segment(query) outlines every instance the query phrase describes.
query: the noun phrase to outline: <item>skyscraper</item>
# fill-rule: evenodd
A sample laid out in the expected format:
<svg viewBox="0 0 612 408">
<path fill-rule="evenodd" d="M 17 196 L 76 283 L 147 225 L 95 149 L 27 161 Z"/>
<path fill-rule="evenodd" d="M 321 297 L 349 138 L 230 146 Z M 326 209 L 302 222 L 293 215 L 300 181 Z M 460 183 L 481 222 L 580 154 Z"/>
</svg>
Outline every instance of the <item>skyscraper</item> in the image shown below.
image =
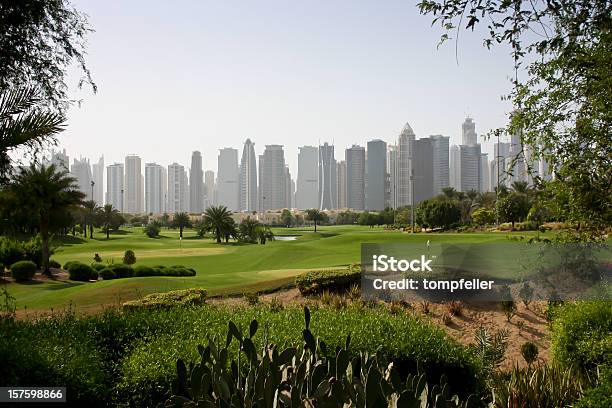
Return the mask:
<svg viewBox="0 0 612 408">
<path fill-rule="evenodd" d="M 481 148 L 480 144 L 473 144 L 469 145 L 460 145 L 459 147 L 460 189 L 457 191 L 466 192 L 473 190 L 476 191 L 480 191 L 481 185 Z"/>
<path fill-rule="evenodd" d="M 215 173 L 211 170 L 207 170 L 205 173 L 205 205 L 205 209 L 212 206 L 216 204 L 216 194 L 215 177 Z"/>
<path fill-rule="evenodd" d="M 366 202 L 365 209 L 376 211 L 382 210 L 387 206 L 388 198 L 386 195 L 387 191 L 387 143 L 379 139 L 373 140 L 367 142 L 367 151 L 366 188 Z"/>
<path fill-rule="evenodd" d="M 204 186 L 202 162 L 202 154 L 198 151 L 193 151 L 191 158 L 191 163 L 189 179 L 189 198 L 190 202 L 189 207 L 189 211 L 193 213 L 202 213 L 204 210 Z"/>
<path fill-rule="evenodd" d="M 509 185 L 508 180 L 508 176 L 506 170 L 510 161 L 510 143 L 499 142 L 494 144 L 494 156 L 492 162 L 490 177 L 491 191 L 495 191 L 498 185 Z"/>
<path fill-rule="evenodd" d="M 338 200 L 338 208 L 343 209 L 348 208 L 347 199 L 347 165 L 345 160 L 337 161 L 337 184 L 338 194 L 337 192 Z"/>
<path fill-rule="evenodd" d="M 365 206 L 365 148 L 354 144 L 352 147 L 345 150 L 346 165 L 347 171 L 346 175 L 347 185 L 347 207 L 356 210 L 363 210 Z"/>
<path fill-rule="evenodd" d="M 457 191 L 461 191 L 461 162 L 459 146 L 457 145 L 452 145 L 449 150 L 449 185 Z"/>
<path fill-rule="evenodd" d="M 430 136 L 433 152 L 433 189 L 434 195 L 441 194 L 443 188 L 449 187 L 450 183 L 449 172 L 449 142 L 450 138 L 447 136 L 437 135 Z"/>
<path fill-rule="evenodd" d="M 225 206 L 231 211 L 237 211 L 239 208 L 239 178 L 238 155 L 238 150 L 231 148 L 224 148 L 219 151 L 218 161 L 217 184 L 217 204 Z"/>
<path fill-rule="evenodd" d="M 336 173 L 337 167 L 336 161 L 334 155 L 334 146 L 327 143 L 319 147 L 319 190 L 319 208 L 320 210 L 337 208 L 338 200 L 338 196 L 337 177 Z"/>
<path fill-rule="evenodd" d="M 263 154 L 259 156 L 259 180 L 260 180 L 258 192 L 259 196 L 259 205 L 260 211 L 283 209 L 287 207 L 287 175 L 288 171 L 285 165 L 283 145 L 266 145 Z"/>
<path fill-rule="evenodd" d="M 123 213 L 124 209 L 123 197 L 124 193 L 124 167 L 123 163 L 114 163 L 114 164 L 107 166 L 107 181 L 106 204 L 110 204 L 116 209 Z"/>
<path fill-rule="evenodd" d="M 388 200 L 387 205 L 392 208 L 397 208 L 398 198 L 397 190 L 398 184 L 398 167 L 397 162 L 398 150 L 396 145 L 388 145 L 387 167 L 387 171 L 389 175 Z"/>
<path fill-rule="evenodd" d="M 61 151 L 57 150 L 59 151 L 52 150 L 49 159 L 46 163 L 55 165 L 57 170 L 62 170 L 68 172 L 70 171 L 69 158 L 66 152 L 66 148 Z"/>
<path fill-rule="evenodd" d="M 168 170 L 167 209 L 168 213 L 173 213 L 184 212 L 188 210 L 188 206 L 187 195 L 188 191 L 187 174 L 183 166 L 176 163 L 174 163 L 168 166 Z"/>
<path fill-rule="evenodd" d="M 161 214 L 167 211 L 166 207 L 168 182 L 167 179 L 167 170 L 162 166 L 155 163 L 145 163 L 145 213 Z"/>
<path fill-rule="evenodd" d="M 85 200 L 93 200 L 91 182 L 93 179 L 90 163 L 88 159 L 82 157 L 79 159 L 74 159 L 73 163 L 70 170 L 71 175 L 76 179 L 79 190 L 85 195 Z"/>
<path fill-rule="evenodd" d="M 414 201 L 415 205 L 422 201 L 430 198 L 434 196 L 434 192 L 433 185 L 434 177 L 433 144 L 431 139 L 427 138 L 414 140 L 413 149 L 412 167 L 413 173 L 413 183 Z"/>
<path fill-rule="evenodd" d="M 124 202 L 125 200 L 124 208 L 126 213 L 135 214 L 142 213 L 144 208 L 144 190 L 142 170 L 141 160 L 139 156 L 135 155 L 128 155 L 125 159 L 125 163 Z"/>
<path fill-rule="evenodd" d="M 462 145 L 471 145 L 477 143 L 477 135 L 475 129 L 475 123 L 472 118 L 467 117 L 462 125 Z"/>
<path fill-rule="evenodd" d="M 489 191 L 490 182 L 489 173 L 489 168 L 488 153 L 481 153 L 480 158 L 480 172 L 479 176 L 480 178 L 480 184 L 479 191 L 484 192 Z"/>
<path fill-rule="evenodd" d="M 292 186 L 292 181 L 290 171 L 289 169 L 286 165 L 284 171 L 285 194 L 285 208 L 292 208 L 292 195 L 293 191 Z"/>
<path fill-rule="evenodd" d="M 411 187 L 412 159 L 414 146 L 415 136 L 414 132 L 407 122 L 398 138 L 397 149 L 397 159 L 396 163 L 397 167 L 397 183 L 396 187 L 397 199 L 397 206 L 399 207 L 411 205 Z"/>
<path fill-rule="evenodd" d="M 297 187 L 296 194 L 296 207 L 301 209 L 319 208 L 318 195 L 318 148 L 313 146 L 303 146 L 299 147 L 298 162 Z"/>
<path fill-rule="evenodd" d="M 257 171 L 256 158 L 254 146 L 250 139 L 247 139 L 244 144 L 240 167 L 240 181 L 239 185 L 240 201 L 240 205 L 239 209 L 242 211 L 256 211 L 258 202 L 257 185 Z"/>
<path fill-rule="evenodd" d="M 101 207 L 104 203 L 104 156 L 101 156 L 97 163 L 92 163 L 92 179 L 94 182 L 94 194 L 93 198 L 96 203 Z"/>
</svg>

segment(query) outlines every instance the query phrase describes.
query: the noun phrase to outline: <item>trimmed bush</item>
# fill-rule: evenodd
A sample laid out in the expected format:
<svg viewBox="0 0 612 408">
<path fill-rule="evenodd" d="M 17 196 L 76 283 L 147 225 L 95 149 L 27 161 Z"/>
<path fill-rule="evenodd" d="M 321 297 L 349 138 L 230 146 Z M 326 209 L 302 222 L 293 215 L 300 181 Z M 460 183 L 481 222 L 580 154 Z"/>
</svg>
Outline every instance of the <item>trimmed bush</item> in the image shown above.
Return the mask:
<svg viewBox="0 0 612 408">
<path fill-rule="evenodd" d="M 74 262 L 69 265 L 68 271 L 69 273 L 69 279 L 76 281 L 88 281 L 92 279 L 97 279 L 97 272 L 90 266 L 83 263 L 78 262 Z"/>
<path fill-rule="evenodd" d="M 69 270 L 72 265 L 81 264 L 82 264 L 81 262 L 77 261 L 68 261 L 66 262 L 65 262 L 62 268 L 63 269 L 67 271 Z"/>
<path fill-rule="evenodd" d="M 114 271 L 112 269 L 108 268 L 104 268 L 98 272 L 99 276 L 100 277 L 104 280 L 109 280 L 116 279 L 116 275 Z"/>
<path fill-rule="evenodd" d="M 12 264 L 10 268 L 11 272 L 11 276 L 18 282 L 23 282 L 28 281 L 32 279 L 37 269 L 37 266 L 34 262 L 27 260 L 23 261 L 19 261 Z"/>
<path fill-rule="evenodd" d="M 51 259 L 49 261 L 49 267 L 58 269 L 61 268 L 61 264 L 58 261 Z"/>
<path fill-rule="evenodd" d="M 142 309 L 146 309 L 167 308 L 177 306 L 186 306 L 203 304 L 206 296 L 206 290 L 197 288 L 191 288 L 193 289 L 178 290 L 160 293 L 154 293 L 146 296 L 138 300 L 127 302 L 123 304 L 123 308 L 127 310 Z"/>
<path fill-rule="evenodd" d="M 156 276 L 160 276 L 162 272 L 158 269 L 153 267 L 141 265 L 137 265 L 139 266 L 134 267 L 134 271 L 133 276 L 136 277 Z"/>
<path fill-rule="evenodd" d="M 128 278 L 133 276 L 134 271 L 132 267 L 128 265 L 124 264 L 113 264 L 109 266 L 113 271 L 118 279 L 123 278 Z"/>
<path fill-rule="evenodd" d="M 336 292 L 349 289 L 351 286 L 360 284 L 360 271 L 358 267 L 348 267 L 350 268 L 313 271 L 307 272 L 296 277 L 296 285 L 302 295 L 320 294 L 326 291 Z"/>
<path fill-rule="evenodd" d="M 126 250 L 124 254 L 123 261 L 123 263 L 129 265 L 133 265 L 135 262 L 136 264 L 136 257 L 134 251 L 130 250 Z"/>
<path fill-rule="evenodd" d="M 91 265 L 91 266 L 94 270 L 99 272 L 100 271 L 103 269 L 107 268 L 108 265 L 104 263 L 100 262 L 93 262 Z"/>
<path fill-rule="evenodd" d="M 24 259 L 25 256 L 22 244 L 17 240 L 5 237 L 0 237 L 0 263 L 8 266 L 13 264 Z"/>
</svg>

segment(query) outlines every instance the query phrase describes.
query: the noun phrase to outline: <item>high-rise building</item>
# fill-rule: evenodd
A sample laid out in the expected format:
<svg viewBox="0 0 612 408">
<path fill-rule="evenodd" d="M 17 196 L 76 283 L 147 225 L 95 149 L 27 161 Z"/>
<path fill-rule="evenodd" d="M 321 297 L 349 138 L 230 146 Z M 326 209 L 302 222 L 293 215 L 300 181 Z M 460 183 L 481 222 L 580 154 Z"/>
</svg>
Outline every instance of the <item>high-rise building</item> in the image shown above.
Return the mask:
<svg viewBox="0 0 612 408">
<path fill-rule="evenodd" d="M 166 169 L 161 165 L 154 163 L 145 163 L 145 213 L 161 214 L 166 212 L 167 192 L 168 185 Z"/>
<path fill-rule="evenodd" d="M 74 159 L 70 172 L 72 176 L 76 179 L 76 183 L 79 189 L 85 196 L 85 200 L 93 200 L 93 198 L 91 182 L 93 179 L 90 163 L 88 159 L 82 157 L 79 159 Z"/>
<path fill-rule="evenodd" d="M 94 182 L 94 193 L 93 198 L 96 203 L 101 207 L 104 203 L 104 156 L 101 156 L 97 163 L 92 163 L 92 179 Z"/>
<path fill-rule="evenodd" d="M 239 185 L 240 203 L 239 209 L 242 211 L 256 211 L 258 205 L 257 182 L 257 170 L 256 159 L 254 144 L 250 139 L 247 139 L 244 144 L 240 167 L 240 181 Z"/>
<path fill-rule="evenodd" d="M 263 154 L 259 156 L 259 187 L 258 191 L 259 197 L 259 207 L 260 211 L 275 210 L 286 208 L 287 204 L 287 175 L 288 171 L 285 165 L 283 145 L 266 145 Z"/>
<path fill-rule="evenodd" d="M 337 182 L 338 194 L 337 192 L 338 200 L 338 208 L 343 209 L 348 208 L 347 197 L 347 166 L 346 161 L 342 160 L 337 163 Z"/>
<path fill-rule="evenodd" d="M 346 175 L 347 185 L 347 207 L 356 210 L 365 210 L 365 204 L 365 148 L 354 144 L 352 147 L 345 150 L 345 155 L 347 171 Z"/>
<path fill-rule="evenodd" d="M 365 185 L 366 190 L 365 194 L 366 200 L 365 208 L 368 210 L 377 211 L 383 210 L 387 205 L 388 201 L 387 192 L 387 143 L 379 139 L 373 140 L 367 142 L 366 180 Z"/>
<path fill-rule="evenodd" d="M 188 188 L 187 173 L 182 165 L 175 163 L 168 166 L 168 172 L 167 177 L 168 181 L 167 196 L 167 212 L 172 213 L 184 212 L 188 211 Z"/>
<path fill-rule="evenodd" d="M 414 132 L 407 122 L 398 138 L 397 149 L 397 158 L 396 162 L 397 168 L 397 177 L 396 192 L 397 206 L 399 207 L 411 205 L 411 184 L 412 162 L 415 138 Z"/>
<path fill-rule="evenodd" d="M 290 200 L 290 208 L 296 208 L 296 183 L 294 179 L 291 179 L 291 184 L 290 195 L 291 193 Z"/>
<path fill-rule="evenodd" d="M 494 144 L 494 156 L 492 162 L 493 164 L 490 173 L 490 190 L 495 191 L 498 185 L 509 185 L 507 170 L 510 160 L 510 143 L 499 142 Z"/>
<path fill-rule="evenodd" d="M 337 164 L 334 155 L 334 146 L 327 143 L 319 147 L 319 174 L 318 181 L 319 187 L 319 210 L 330 209 L 334 209 L 338 207 L 338 196 L 337 177 L 336 173 L 337 169 Z"/>
<path fill-rule="evenodd" d="M 449 169 L 449 142 L 450 138 L 448 136 L 438 135 L 432 135 L 430 138 L 433 150 L 433 189 L 434 195 L 442 194 L 442 189 L 450 186 Z"/>
<path fill-rule="evenodd" d="M 51 164 L 55 165 L 56 169 L 64 171 L 69 173 L 70 169 L 69 158 L 66 152 L 66 148 L 61 151 L 57 150 L 59 151 L 52 150 L 49 159 L 47 160 L 47 164 Z"/>
<path fill-rule="evenodd" d="M 292 181 L 290 171 L 289 169 L 286 165 L 284 171 L 285 194 L 285 208 L 292 208 L 292 196 L 293 192 L 292 187 Z"/>
<path fill-rule="evenodd" d="M 298 161 L 297 187 L 296 192 L 296 202 L 295 206 L 299 209 L 319 208 L 318 195 L 318 148 L 313 146 L 303 146 L 299 148 Z"/>
<path fill-rule="evenodd" d="M 204 204 L 205 209 L 212 206 L 216 204 L 216 194 L 215 177 L 215 173 L 211 170 L 207 170 L 205 173 L 205 182 L 204 186 L 205 196 L 205 206 Z"/>
<path fill-rule="evenodd" d="M 479 173 L 480 180 L 480 184 L 479 191 L 484 192 L 489 191 L 490 183 L 489 168 L 488 153 L 481 153 L 480 158 L 480 175 Z"/>
<path fill-rule="evenodd" d="M 388 145 L 387 168 L 387 172 L 389 176 L 388 199 L 387 206 L 396 209 L 398 206 L 398 166 L 397 162 L 398 150 L 396 145 Z"/>
<path fill-rule="evenodd" d="M 126 213 L 135 214 L 142 213 L 144 209 L 144 190 L 141 159 L 136 155 L 128 155 L 125 159 L 125 163 L 124 202 L 125 200 L 124 207 Z"/>
<path fill-rule="evenodd" d="M 459 166 L 460 170 L 459 174 L 460 184 L 458 191 L 467 192 L 472 190 L 476 191 L 480 191 L 481 185 L 481 148 L 480 144 L 474 144 L 470 145 L 459 145 Z"/>
<path fill-rule="evenodd" d="M 516 181 L 527 181 L 527 177 L 528 171 L 524 156 L 520 133 L 514 133 L 511 137 L 509 152 L 509 159 L 506 163 L 506 170 L 508 174 L 508 185 Z"/>
<path fill-rule="evenodd" d="M 190 202 L 189 207 L 189 211 L 193 213 L 202 213 L 204 210 L 204 178 L 202 164 L 202 154 L 198 151 L 193 151 L 191 158 L 191 164 L 189 178 L 189 198 Z"/>
<path fill-rule="evenodd" d="M 412 162 L 413 178 L 414 204 L 417 204 L 422 201 L 430 198 L 434 196 L 433 182 L 434 178 L 433 144 L 431 139 L 427 138 L 414 140 L 414 146 Z"/>
<path fill-rule="evenodd" d="M 468 145 L 477 144 L 477 134 L 475 128 L 475 123 L 472 118 L 467 117 L 462 125 L 462 145 Z"/>
<path fill-rule="evenodd" d="M 449 185 L 457 191 L 461 191 L 461 163 L 459 145 L 451 145 L 449 151 Z"/>
<path fill-rule="evenodd" d="M 219 151 L 218 161 L 217 184 L 217 204 L 225 206 L 231 211 L 235 211 L 239 210 L 239 178 L 238 155 L 238 150 L 231 148 L 224 148 Z"/>
<path fill-rule="evenodd" d="M 124 212 L 124 204 L 123 200 L 124 190 L 124 163 L 114 163 L 114 164 L 107 166 L 107 175 L 106 204 L 111 204 L 116 209 L 121 212 Z"/>
</svg>

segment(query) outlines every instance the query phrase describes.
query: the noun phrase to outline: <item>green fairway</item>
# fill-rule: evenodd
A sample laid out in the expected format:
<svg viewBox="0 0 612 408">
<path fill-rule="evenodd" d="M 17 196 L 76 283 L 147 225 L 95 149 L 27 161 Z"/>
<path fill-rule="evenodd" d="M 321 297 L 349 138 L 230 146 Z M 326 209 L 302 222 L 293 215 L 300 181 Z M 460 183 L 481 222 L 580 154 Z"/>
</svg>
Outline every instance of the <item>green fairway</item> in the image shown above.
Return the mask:
<svg viewBox="0 0 612 408">
<path fill-rule="evenodd" d="M 53 258 L 61 263 L 74 260 L 91 263 L 96 252 L 107 262 L 119 263 L 125 250 L 130 249 L 136 253 L 138 265 L 183 265 L 197 270 L 197 277 L 146 277 L 122 279 L 92 283 L 53 281 L 18 284 L 12 283 L 7 286 L 10 294 L 16 298 L 19 310 L 56 309 L 72 305 L 77 309 L 98 309 L 106 305 L 116 304 L 150 293 L 190 287 L 204 287 L 211 294 L 234 293 L 270 289 L 293 281 L 295 276 L 307 270 L 340 266 L 360 261 L 360 244 L 365 243 L 399 243 L 403 242 L 424 243 L 429 240 L 433 243 L 462 243 L 507 242 L 507 233 L 480 233 L 414 234 L 357 226 L 331 226 L 320 228 L 316 234 L 309 228 L 274 229 L 276 235 L 296 235 L 297 239 L 293 241 L 271 241 L 265 245 L 229 243 L 220 245 L 209 239 L 198 239 L 193 231 L 186 231 L 182 241 L 178 239 L 178 230 L 163 230 L 160 238 L 155 239 L 147 238 L 140 228 L 128 229 L 112 236 L 107 241 L 101 232 L 92 240 L 69 237 L 56 249 Z M 530 233 L 514 233 L 518 235 L 526 235 Z"/>
</svg>

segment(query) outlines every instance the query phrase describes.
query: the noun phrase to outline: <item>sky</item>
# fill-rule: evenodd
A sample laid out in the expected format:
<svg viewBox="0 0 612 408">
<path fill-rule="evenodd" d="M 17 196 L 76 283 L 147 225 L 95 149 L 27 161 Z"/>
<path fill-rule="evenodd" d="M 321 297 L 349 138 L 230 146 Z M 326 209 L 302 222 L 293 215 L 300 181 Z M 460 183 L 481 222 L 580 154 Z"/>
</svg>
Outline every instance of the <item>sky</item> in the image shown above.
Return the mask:
<svg viewBox="0 0 612 408">
<path fill-rule="evenodd" d="M 344 149 L 354 144 L 365 146 L 368 140 L 382 139 L 392 144 L 407 121 L 420 139 L 436 133 L 451 136 L 451 144 L 460 142 L 462 123 L 467 114 L 474 118 L 478 135 L 504 125 L 510 106 L 500 98 L 509 91 L 512 60 L 506 48 L 485 49 L 482 45 L 483 32 L 461 31 L 456 54 L 454 41 L 438 47 L 441 27 L 431 25 L 431 16 L 420 16 L 415 2 L 390 0 L 236 1 L 72 0 L 77 9 L 86 13 L 95 32 L 89 35 L 86 60 L 99 90 L 76 89 L 76 76 L 70 78 L 71 96 L 84 101 L 69 110 L 67 129 L 59 138 L 61 148 L 65 148 L 71 159 L 82 156 L 95 161 L 103 153 L 106 164 L 123 161 L 126 154 L 137 154 L 146 162 L 190 164 L 191 151 L 201 150 L 205 170 L 217 170 L 218 148 L 233 147 L 241 151 L 247 137 L 254 142 L 257 155 L 262 153 L 266 144 L 282 144 L 293 178 L 297 176 L 297 146 L 334 142 L 337 160 L 344 159 Z M 492 141 L 483 146 L 492 157 Z"/>
</svg>

